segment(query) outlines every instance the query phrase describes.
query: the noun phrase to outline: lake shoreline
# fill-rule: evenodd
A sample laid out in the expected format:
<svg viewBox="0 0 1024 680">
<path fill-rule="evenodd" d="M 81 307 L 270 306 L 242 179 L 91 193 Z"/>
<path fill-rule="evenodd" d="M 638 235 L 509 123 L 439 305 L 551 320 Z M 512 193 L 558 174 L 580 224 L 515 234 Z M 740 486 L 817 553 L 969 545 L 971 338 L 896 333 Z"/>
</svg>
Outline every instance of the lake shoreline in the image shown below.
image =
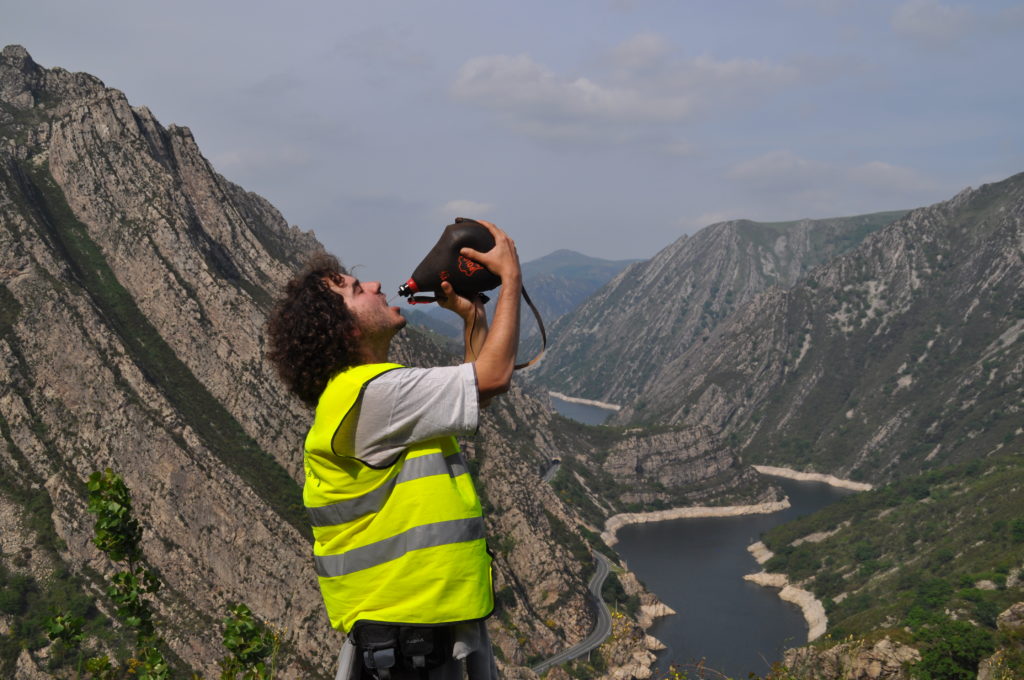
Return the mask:
<svg viewBox="0 0 1024 680">
<path fill-rule="evenodd" d="M 732 517 L 776 513 L 792 506 L 787 495 L 782 501 L 738 506 L 685 507 L 641 513 L 621 513 L 606 520 L 601 537 L 608 546 L 615 546 L 618 541 L 617 531 L 625 526 L 678 519 L 690 519 Z M 742 579 L 761 586 L 775 588 L 780 599 L 798 607 L 806 624 L 807 644 L 823 636 L 827 629 L 828 619 L 822 602 L 815 597 L 813 593 L 790 583 L 786 574 L 761 572 L 743 575 Z M 865 491 L 874 488 L 871 484 L 844 479 L 828 474 L 799 471 L 781 467 L 753 465 L 760 474 L 801 482 L 806 481 L 822 483 L 835 488 L 856 491 Z M 774 554 L 759 540 L 746 548 L 760 566 L 768 561 Z"/>
<path fill-rule="evenodd" d="M 830 474 L 803 472 L 775 466 L 751 465 L 755 470 L 763 475 L 780 477 L 797 481 L 807 481 L 822 482 L 834 487 L 858 491 L 868 491 L 874 488 L 872 484 L 838 478 Z"/>
<path fill-rule="evenodd" d="M 808 628 L 807 643 L 814 641 L 826 632 L 828 620 L 823 604 L 811 592 L 790 584 L 786 575 L 779 573 L 771 573 L 763 570 L 759 572 L 745 575 L 743 579 L 761 586 L 780 589 L 778 595 L 782 600 L 793 604 L 800 608 Z M 774 556 L 763 542 L 759 541 L 747 547 L 747 550 L 761 566 Z"/>
<path fill-rule="evenodd" d="M 808 627 L 807 642 L 811 643 L 826 632 L 828 620 L 823 604 L 809 591 L 790 584 L 787 575 L 779 573 L 762 572 L 744 575 L 744 580 L 766 587 L 779 588 L 778 596 L 784 601 L 794 604 L 800 608 Z M 825 483 L 831 486 L 856 491 L 866 491 L 874 489 L 871 484 L 842 479 L 829 474 L 802 472 L 782 467 L 753 465 L 753 468 L 763 475 L 780 477 L 797 481 L 809 481 Z M 747 549 L 758 563 L 763 566 L 774 555 L 763 542 L 759 541 L 751 545 Z"/>
<path fill-rule="evenodd" d="M 591 406 L 618 412 L 623 408 L 619 405 L 600 401 L 568 396 L 555 391 L 549 391 L 549 396 L 566 402 Z"/>
<path fill-rule="evenodd" d="M 684 507 L 641 513 L 621 513 L 613 516 L 606 520 L 604 530 L 601 534 L 601 538 L 611 548 L 618 542 L 617 535 L 618 530 L 625 526 L 678 519 L 688 519 L 734 517 L 758 514 L 769 514 L 790 508 L 790 502 L 788 497 L 780 501 L 750 505 L 734 506 L 710 506 Z"/>
</svg>

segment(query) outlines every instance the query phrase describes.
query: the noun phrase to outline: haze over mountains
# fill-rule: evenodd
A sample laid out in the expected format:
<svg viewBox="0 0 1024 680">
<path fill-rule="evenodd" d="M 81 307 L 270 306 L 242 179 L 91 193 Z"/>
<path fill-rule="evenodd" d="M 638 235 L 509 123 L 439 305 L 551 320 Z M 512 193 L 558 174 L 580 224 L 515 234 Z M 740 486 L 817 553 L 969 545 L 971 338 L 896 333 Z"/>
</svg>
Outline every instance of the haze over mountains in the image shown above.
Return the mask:
<svg viewBox="0 0 1024 680">
<path fill-rule="evenodd" d="M 1008 576 L 1024 562 L 1024 527 L 1017 542 L 998 485 L 976 488 L 963 480 L 980 474 L 1018 486 L 1024 427 L 1024 293 L 1024 174 L 913 211 L 776 224 L 736 221 L 713 225 L 642 262 L 598 262 L 563 251 L 534 262 L 537 278 L 575 272 L 530 289 L 552 317 L 590 296 L 554 325 L 548 356 L 486 414 L 479 436 L 465 445 L 484 497 L 500 607 L 489 623 L 506 677 L 535 677 L 526 667 L 586 637 L 595 619 L 585 591 L 602 522 L 615 513 L 687 505 L 744 504 L 778 500 L 778 492 L 748 464 L 764 463 L 902 485 L 809 527 L 863 540 L 862 514 L 876 533 L 906 535 L 899 548 L 880 545 L 827 557 L 835 562 L 876 560 L 873 569 L 843 568 L 839 583 L 823 567 L 794 560 L 796 534 L 769 539 L 785 558 L 777 564 L 826 598 L 883 599 L 902 582 L 878 576 L 919 555 L 935 554 L 911 575 L 955 581 L 990 570 L 1004 575 L 998 599 L 969 593 L 949 606 L 984 600 L 988 609 L 1017 597 L 1020 585 Z M 111 567 L 89 542 L 92 520 L 84 515 L 84 478 L 109 465 L 127 478 L 143 528 L 146 558 L 168 585 L 159 607 L 177 670 L 215 670 L 218 619 L 226 602 L 241 601 L 285 632 L 280 677 L 328 677 L 338 639 L 327 627 L 310 565 L 307 529 L 299 507 L 300 445 L 310 414 L 283 392 L 263 359 L 262 325 L 274 294 L 318 243 L 261 199 L 219 176 L 204 158 L 187 128 L 166 126 L 91 75 L 38 67 L 23 48 L 11 46 L 0 55 L 0 487 L 1 575 L 17 574 L 29 593 L 0 611 L 0 675 L 29 678 L 45 671 L 48 644 L 38 622 L 66 589 L 116 654 L 102 578 Z M 652 657 L 636 605 L 618 620 L 616 635 L 593 655 L 612 672 L 642 676 Z M 623 404 L 614 427 L 588 428 L 553 415 L 539 386 Z M 458 360 L 412 328 L 397 343 L 396 360 L 421 366 Z M 956 543 L 937 547 L 942 528 L 921 529 L 913 509 L 932 502 L 962 529 Z M 845 629 L 859 633 L 903 612 L 871 616 L 847 603 Z M 627 570 L 616 577 L 637 605 L 657 605 Z M 1002 528 L 983 538 L 972 506 L 989 509 Z M 539 476 L 557 459 L 563 462 L 552 489 Z M 580 660 L 574 671 L 590 678 L 607 672 Z"/>
</svg>

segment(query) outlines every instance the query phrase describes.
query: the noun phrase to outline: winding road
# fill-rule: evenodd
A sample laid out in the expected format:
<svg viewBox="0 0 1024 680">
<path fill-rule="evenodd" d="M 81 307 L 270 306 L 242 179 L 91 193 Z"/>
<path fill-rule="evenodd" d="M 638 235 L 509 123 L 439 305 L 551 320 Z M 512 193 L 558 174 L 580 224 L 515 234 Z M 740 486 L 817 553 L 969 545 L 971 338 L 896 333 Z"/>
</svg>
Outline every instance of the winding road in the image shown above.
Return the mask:
<svg viewBox="0 0 1024 680">
<path fill-rule="evenodd" d="M 532 667 L 533 671 L 539 675 L 553 666 L 569 661 L 585 654 L 599 646 L 611 633 L 611 614 L 601 595 L 603 584 L 610 571 L 610 564 L 605 556 L 593 551 L 597 564 L 597 568 L 589 583 L 588 588 L 597 609 L 598 615 L 596 624 L 589 636 L 579 643 L 551 657 Z"/>
</svg>

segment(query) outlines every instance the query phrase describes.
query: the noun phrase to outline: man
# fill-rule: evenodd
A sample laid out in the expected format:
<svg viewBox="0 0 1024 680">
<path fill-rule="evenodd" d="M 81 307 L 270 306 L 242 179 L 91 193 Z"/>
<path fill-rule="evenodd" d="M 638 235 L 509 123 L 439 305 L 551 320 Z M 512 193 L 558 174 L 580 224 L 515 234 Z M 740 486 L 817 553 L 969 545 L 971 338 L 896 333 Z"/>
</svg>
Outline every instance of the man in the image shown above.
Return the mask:
<svg viewBox="0 0 1024 680">
<path fill-rule="evenodd" d="M 340 660 L 339 678 L 461 678 L 464 657 L 472 680 L 497 678 L 484 621 L 493 608 L 491 573 L 479 501 L 454 436 L 476 433 L 480 405 L 509 388 L 517 348 L 521 273 L 514 242 L 493 224 L 480 221 L 494 236 L 495 246 L 485 254 L 466 247 L 460 253 L 482 265 L 502 280 L 492 326 L 489 330 L 482 301 L 457 296 L 447 282 L 442 284 L 443 306 L 461 316 L 465 325 L 465 364 L 425 369 L 387 363 L 391 340 L 406 322 L 398 307 L 389 307 L 378 282 L 365 283 L 348 274 L 332 256 L 321 255 L 289 283 L 268 324 L 270 356 L 286 386 L 317 412 L 305 442 L 304 500 L 313 525 L 316 569 L 331 624 L 349 634 Z"/>
</svg>

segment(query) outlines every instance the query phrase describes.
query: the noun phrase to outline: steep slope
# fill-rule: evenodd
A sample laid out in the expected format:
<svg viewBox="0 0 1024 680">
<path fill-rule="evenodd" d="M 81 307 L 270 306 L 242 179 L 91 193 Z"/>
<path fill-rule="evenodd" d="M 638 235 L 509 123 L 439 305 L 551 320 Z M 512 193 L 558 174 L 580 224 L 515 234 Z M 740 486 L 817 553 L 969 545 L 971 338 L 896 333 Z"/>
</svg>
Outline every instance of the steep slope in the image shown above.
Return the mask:
<svg viewBox="0 0 1024 680">
<path fill-rule="evenodd" d="M 146 110 L 130 108 L 123 95 L 87 75 L 40 69 L 21 48 L 7 47 L 0 58 L 0 99 L 2 106 L 0 173 L 0 297 L 3 301 L 0 419 L 3 435 L 3 493 L 14 509 L 43 494 L 48 499 L 30 505 L 20 523 L 42 527 L 54 537 L 48 543 L 25 535 L 26 567 L 41 585 L 75 574 L 96 594 L 96 577 L 110 569 L 89 541 L 92 527 L 84 512 L 84 480 L 90 472 L 110 465 L 123 474 L 136 495 L 136 510 L 146 527 L 146 555 L 169 587 L 162 614 L 172 623 L 171 648 L 190 666 L 215 660 L 209 630 L 226 602 L 244 600 L 273 624 L 288 628 L 296 674 L 307 673 L 329 638 L 319 621 L 316 591 L 295 583 L 312 577 L 298 491 L 292 475 L 299 467 L 281 423 L 299 419 L 301 412 L 276 387 L 261 359 L 260 336 L 269 285 L 279 285 L 314 239 L 291 231 L 273 209 L 212 174 L 185 129 L 163 130 Z M 256 234 L 278 249 L 272 257 Z"/>
<path fill-rule="evenodd" d="M 537 380 L 568 394 L 626 405 L 646 392 L 666 365 L 706 338 L 720 322 L 770 286 L 792 286 L 808 269 L 857 244 L 865 236 L 903 213 L 881 213 L 848 218 L 764 224 L 744 220 L 714 224 L 689 237 L 682 237 L 650 260 L 631 265 L 575 311 L 553 325 L 551 349 L 535 373 Z"/>
<path fill-rule="evenodd" d="M 962 193 L 949 201 L 917 210 L 870 237 L 856 249 L 811 272 L 789 291 L 769 290 L 736 313 L 701 343 L 667 364 L 641 400 L 620 414 L 619 418 L 707 424 L 722 431 L 740 446 L 747 460 L 820 470 L 860 479 L 883 481 L 930 466 L 975 458 L 1006 445 L 1021 446 L 1024 352 L 1020 341 L 1024 319 L 1024 174 Z"/>
<path fill-rule="evenodd" d="M 112 569 L 91 543 L 92 518 L 85 514 L 84 478 L 108 465 L 123 475 L 132 491 L 146 558 L 165 582 L 158 609 L 177 671 L 216 672 L 220 618 L 226 603 L 242 601 L 281 632 L 284 641 L 279 678 L 328 677 L 340 636 L 328 628 L 316 585 L 297 481 L 302 477 L 300 444 L 311 413 L 285 394 L 263 359 L 263 327 L 272 297 L 310 252 L 321 247 L 312 235 L 290 227 L 267 201 L 228 182 L 209 166 L 186 127 L 162 127 L 147 109 L 130 106 L 125 96 L 90 75 L 38 67 L 23 48 L 10 46 L 0 54 L 0 469 L 0 533 L 3 543 L 0 577 L 33 591 L 33 603 L 79 601 L 97 628 L 111 609 L 102 580 Z M 546 404 L 518 391 L 498 401 L 469 450 L 492 508 L 488 521 L 497 549 L 496 578 L 501 610 L 490 622 L 503 659 L 513 667 L 553 653 L 587 636 L 594 619 L 585 597 L 590 561 L 576 525 L 583 521 L 539 480 L 555 439 Z M 26 601 L 7 600 L 0 619 L 0 674 L 32 677 L 47 660 L 39 618 L 25 618 Z M 396 361 L 424 365 L 452 360 L 423 336 L 412 332 L 397 342 Z"/>
</svg>

